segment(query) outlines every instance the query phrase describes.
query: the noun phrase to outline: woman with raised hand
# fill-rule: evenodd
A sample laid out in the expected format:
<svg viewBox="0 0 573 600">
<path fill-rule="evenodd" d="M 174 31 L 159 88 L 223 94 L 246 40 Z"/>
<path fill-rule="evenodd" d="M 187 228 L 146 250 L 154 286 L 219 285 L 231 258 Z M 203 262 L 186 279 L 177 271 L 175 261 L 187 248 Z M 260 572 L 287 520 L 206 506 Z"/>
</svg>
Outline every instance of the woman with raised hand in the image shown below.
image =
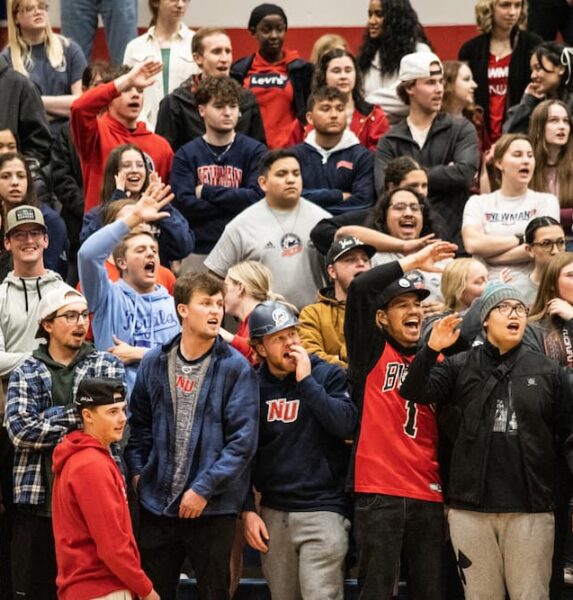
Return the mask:
<svg viewBox="0 0 573 600">
<path fill-rule="evenodd" d="M 368 8 L 368 22 L 358 56 L 358 63 L 363 79 L 366 99 L 369 103 L 381 106 L 392 124 L 408 114 L 408 108 L 398 97 L 396 91 L 400 61 L 403 56 L 416 52 L 431 52 L 431 46 L 417 15 L 409 0 L 370 0 Z"/>
<path fill-rule="evenodd" d="M 144 152 L 134 144 L 124 144 L 117 147 L 110 153 L 106 164 L 100 203 L 84 215 L 82 228 L 80 234 L 80 242 L 82 243 L 103 225 L 102 212 L 108 204 L 118 200 L 127 198 L 137 201 L 152 183 L 158 183 L 160 179 L 155 172 L 150 171 L 150 161 Z M 170 213 L 168 217 L 159 220 L 153 225 L 157 227 L 157 234 L 161 264 L 168 265 L 171 261 L 180 260 L 193 251 L 195 244 L 195 236 L 189 228 L 188 222 L 178 210 L 170 204 L 162 210 Z"/>
<path fill-rule="evenodd" d="M 535 216 L 549 216 L 559 220 L 559 205 L 556 197 L 549 193 L 537 192 L 529 189 L 535 166 L 534 154 L 528 137 L 522 134 L 506 134 L 496 142 L 493 157 L 493 162 L 500 188 L 492 193 L 471 196 L 465 206 L 462 224 L 462 237 L 466 251 L 486 264 L 491 278 L 497 278 L 504 267 L 511 268 L 512 278 L 511 284 L 518 288 L 525 283 L 533 265 L 525 244 L 525 232 L 528 222 Z"/>
<path fill-rule="evenodd" d="M 477 84 L 476 103 L 484 109 L 485 125 L 492 144 L 502 135 L 502 125 L 505 119 L 507 108 L 519 103 L 530 78 L 530 52 L 542 41 L 540 37 L 525 30 L 527 19 L 527 0 L 477 0 L 475 7 L 476 21 L 481 34 L 464 43 L 459 52 L 459 60 L 467 62 Z"/>
<path fill-rule="evenodd" d="M 70 115 L 70 105 L 82 92 L 82 76 L 87 63 L 79 44 L 53 32 L 48 15 L 48 3 L 44 0 L 9 0 L 7 8 L 8 26 L 8 45 L 2 50 L 2 55 L 13 69 L 29 78 L 36 86 L 42 98 L 43 105 L 50 121 L 50 129 L 54 136 Z"/>
</svg>

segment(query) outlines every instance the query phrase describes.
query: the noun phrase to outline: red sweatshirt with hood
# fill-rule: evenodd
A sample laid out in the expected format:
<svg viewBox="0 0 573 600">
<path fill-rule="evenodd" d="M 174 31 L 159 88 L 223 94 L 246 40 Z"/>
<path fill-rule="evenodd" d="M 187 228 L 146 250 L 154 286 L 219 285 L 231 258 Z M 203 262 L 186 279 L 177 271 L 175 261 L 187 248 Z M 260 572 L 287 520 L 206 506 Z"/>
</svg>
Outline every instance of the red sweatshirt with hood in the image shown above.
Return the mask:
<svg viewBox="0 0 573 600">
<path fill-rule="evenodd" d="M 85 194 L 84 212 L 87 212 L 100 203 L 100 196 L 106 162 L 111 151 L 119 145 L 130 143 L 137 145 L 151 159 L 154 169 L 165 183 L 168 183 L 173 156 L 173 152 L 168 142 L 162 137 L 148 130 L 142 121 L 138 121 L 135 129 L 131 131 L 106 111 L 100 115 L 119 94 L 113 81 L 88 90 L 71 105 L 71 129 L 73 141 L 80 158 Z"/>
<path fill-rule="evenodd" d="M 107 595 L 114 591 L 127 589 L 139 596 L 145 596 L 152 592 L 152 583 L 140 567 L 140 557 L 133 534 L 124 479 L 110 452 L 97 440 L 79 429 L 65 436 L 53 452 L 53 469 L 55 477 L 53 491 L 53 524 L 58 568 L 57 583 L 59 600 L 86 600 Z"/>
</svg>

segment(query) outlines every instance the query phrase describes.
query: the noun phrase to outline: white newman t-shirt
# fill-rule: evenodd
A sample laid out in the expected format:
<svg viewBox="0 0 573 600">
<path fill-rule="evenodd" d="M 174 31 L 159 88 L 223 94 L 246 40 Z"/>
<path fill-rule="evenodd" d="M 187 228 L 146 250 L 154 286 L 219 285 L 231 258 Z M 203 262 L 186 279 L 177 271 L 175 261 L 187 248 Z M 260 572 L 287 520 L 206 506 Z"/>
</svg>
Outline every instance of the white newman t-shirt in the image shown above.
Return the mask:
<svg viewBox="0 0 573 600">
<path fill-rule="evenodd" d="M 559 203 L 555 195 L 528 190 L 524 196 L 514 197 L 503 196 L 500 191 L 487 194 L 471 196 L 467 202 L 463 213 L 462 228 L 467 225 L 481 225 L 486 234 L 504 236 L 523 234 L 529 221 L 536 217 L 549 216 L 559 221 L 560 217 Z M 500 271 L 505 267 L 509 268 L 512 274 L 511 284 L 518 287 L 523 280 L 532 270 L 532 262 L 507 265 L 490 265 L 478 256 L 476 258 L 480 260 L 487 266 L 490 278 L 499 278 Z"/>
</svg>

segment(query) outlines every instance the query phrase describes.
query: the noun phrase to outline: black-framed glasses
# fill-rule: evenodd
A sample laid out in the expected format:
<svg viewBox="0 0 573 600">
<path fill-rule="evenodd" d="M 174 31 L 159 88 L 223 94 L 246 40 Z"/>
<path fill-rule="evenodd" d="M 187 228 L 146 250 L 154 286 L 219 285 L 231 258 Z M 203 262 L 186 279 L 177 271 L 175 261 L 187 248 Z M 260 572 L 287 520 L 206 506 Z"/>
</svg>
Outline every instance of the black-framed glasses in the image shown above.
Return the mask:
<svg viewBox="0 0 573 600">
<path fill-rule="evenodd" d="M 505 302 L 501 302 L 503 303 L 498 304 L 495 308 L 501 315 L 509 317 L 514 311 L 517 317 L 526 317 L 529 311 L 527 307 L 521 303 L 512 304 Z"/>
<path fill-rule="evenodd" d="M 81 318 L 84 322 L 89 320 L 89 311 L 88 310 L 80 312 L 76 311 L 68 311 L 59 315 L 55 315 L 54 319 L 60 318 L 64 318 L 67 324 L 77 324 Z"/>
<path fill-rule="evenodd" d="M 551 252 L 554 246 L 559 250 L 565 249 L 566 242 L 564 238 L 560 238 L 555 240 L 551 240 L 547 239 L 540 242 L 533 242 L 528 245 L 533 246 L 537 246 L 541 249 L 546 252 Z"/>
</svg>

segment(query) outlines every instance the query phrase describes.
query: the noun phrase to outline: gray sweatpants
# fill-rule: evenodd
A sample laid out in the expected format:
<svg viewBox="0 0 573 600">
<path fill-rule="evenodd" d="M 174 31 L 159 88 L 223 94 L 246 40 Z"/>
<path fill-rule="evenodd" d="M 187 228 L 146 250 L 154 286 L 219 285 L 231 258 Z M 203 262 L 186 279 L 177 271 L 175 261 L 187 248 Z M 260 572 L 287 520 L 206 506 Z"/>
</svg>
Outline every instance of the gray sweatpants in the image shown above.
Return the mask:
<svg viewBox="0 0 573 600">
<path fill-rule="evenodd" d="M 554 513 L 484 513 L 450 508 L 448 515 L 450 534 L 460 570 L 466 600 L 506 600 L 506 587 L 511 600 L 545 600 L 549 598 L 549 584 L 551 576 L 554 539 Z"/>
<path fill-rule="evenodd" d="M 340 514 L 325 511 L 311 512 L 284 512 L 265 507 L 261 507 L 261 516 L 269 532 L 269 552 L 261 555 L 262 569 L 270 588 L 272 600 L 343 600 L 344 590 L 344 567 L 348 544 L 350 522 Z"/>
</svg>

